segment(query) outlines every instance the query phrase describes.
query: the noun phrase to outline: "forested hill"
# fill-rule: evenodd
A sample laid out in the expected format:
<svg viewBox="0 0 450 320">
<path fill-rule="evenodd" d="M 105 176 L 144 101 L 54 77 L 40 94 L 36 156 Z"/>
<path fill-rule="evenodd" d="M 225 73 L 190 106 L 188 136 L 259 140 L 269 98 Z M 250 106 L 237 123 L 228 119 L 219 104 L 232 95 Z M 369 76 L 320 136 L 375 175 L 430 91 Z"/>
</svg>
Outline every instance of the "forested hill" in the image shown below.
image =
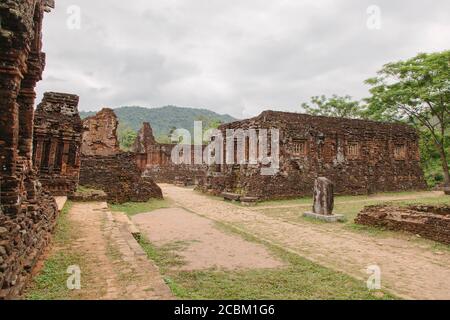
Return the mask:
<svg viewBox="0 0 450 320">
<path fill-rule="evenodd" d="M 156 137 L 167 135 L 173 128 L 184 128 L 192 131 L 194 121 L 201 120 L 205 122 L 206 126 L 213 122 L 218 122 L 227 123 L 235 121 L 236 119 L 228 115 L 221 115 L 209 110 L 203 109 L 186 108 L 170 106 L 159 108 L 129 107 L 121 107 L 114 110 L 119 119 L 120 123 L 121 129 L 130 129 L 136 131 L 141 127 L 143 122 L 149 122 L 153 129 Z M 80 112 L 81 117 L 84 118 L 94 115 L 96 112 Z"/>
</svg>

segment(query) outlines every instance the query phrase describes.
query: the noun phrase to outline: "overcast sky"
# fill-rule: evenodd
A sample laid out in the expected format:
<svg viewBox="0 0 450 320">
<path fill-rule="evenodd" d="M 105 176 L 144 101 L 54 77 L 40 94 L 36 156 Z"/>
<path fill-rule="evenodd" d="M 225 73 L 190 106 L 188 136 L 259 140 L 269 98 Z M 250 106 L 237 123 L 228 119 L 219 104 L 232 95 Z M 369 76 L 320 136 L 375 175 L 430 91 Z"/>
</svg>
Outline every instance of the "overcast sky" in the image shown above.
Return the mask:
<svg viewBox="0 0 450 320">
<path fill-rule="evenodd" d="M 450 0 L 420 0 L 379 1 L 351 0 L 127 0 L 56 0 L 56 9 L 45 16 L 44 37 L 44 50 L 47 54 L 47 64 L 43 80 L 38 84 L 39 100 L 44 91 L 57 91 L 79 94 L 81 110 L 97 110 L 104 106 L 115 107 L 130 105 L 153 107 L 172 105 L 205 108 L 243 118 L 255 115 L 266 109 L 300 111 L 300 105 L 314 95 L 348 94 L 358 99 L 367 96 L 368 88 L 362 81 L 373 76 L 384 63 L 414 56 L 419 52 L 430 52 L 450 49 Z M 376 11 L 366 12 L 372 4 L 380 8 L 381 24 L 377 30 Z M 81 25 L 77 28 L 77 12 L 73 5 L 78 6 L 81 11 Z"/>
</svg>

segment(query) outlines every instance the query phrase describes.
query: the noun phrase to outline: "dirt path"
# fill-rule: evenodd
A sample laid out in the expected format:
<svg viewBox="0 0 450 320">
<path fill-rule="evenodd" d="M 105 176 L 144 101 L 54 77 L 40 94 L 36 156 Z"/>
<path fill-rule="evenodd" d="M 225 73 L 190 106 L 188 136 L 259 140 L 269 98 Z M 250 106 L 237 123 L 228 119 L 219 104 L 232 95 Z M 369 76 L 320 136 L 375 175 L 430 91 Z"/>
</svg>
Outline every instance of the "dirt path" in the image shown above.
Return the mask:
<svg viewBox="0 0 450 320">
<path fill-rule="evenodd" d="M 366 272 L 368 266 L 377 265 L 381 268 L 382 286 L 403 297 L 417 299 L 450 299 L 450 255 L 448 251 L 434 253 L 431 249 L 406 240 L 389 237 L 381 240 L 365 235 L 348 231 L 338 225 L 303 223 L 294 224 L 264 215 L 249 209 L 236 206 L 198 193 L 192 190 L 169 185 L 161 185 L 165 196 L 170 198 L 178 205 L 210 219 L 230 224 L 261 239 L 271 242 L 325 266 L 344 272 L 362 280 L 369 278 Z"/>
<path fill-rule="evenodd" d="M 79 235 L 75 243 L 71 244 L 72 248 L 89 256 L 88 268 L 93 270 L 95 274 L 89 278 L 89 284 L 82 286 L 81 296 L 85 299 L 115 299 L 128 300 L 151 299 L 168 299 L 172 298 L 170 291 L 163 281 L 156 267 L 152 264 L 128 230 L 127 217 L 122 214 L 112 213 L 108 210 L 106 203 L 75 203 L 69 212 L 68 219 L 76 224 Z"/>
<path fill-rule="evenodd" d="M 170 208 L 153 211 L 149 214 L 137 214 L 132 220 L 151 242 L 157 246 L 171 246 L 174 252 L 182 258 L 182 264 L 176 269 L 187 270 L 200 270 L 213 268 L 223 270 L 276 268 L 284 266 L 283 262 L 273 257 L 263 245 L 258 244 L 247 241 L 236 235 L 227 233 L 217 228 L 214 222 L 209 219 L 204 218 L 180 208 Z"/>
</svg>

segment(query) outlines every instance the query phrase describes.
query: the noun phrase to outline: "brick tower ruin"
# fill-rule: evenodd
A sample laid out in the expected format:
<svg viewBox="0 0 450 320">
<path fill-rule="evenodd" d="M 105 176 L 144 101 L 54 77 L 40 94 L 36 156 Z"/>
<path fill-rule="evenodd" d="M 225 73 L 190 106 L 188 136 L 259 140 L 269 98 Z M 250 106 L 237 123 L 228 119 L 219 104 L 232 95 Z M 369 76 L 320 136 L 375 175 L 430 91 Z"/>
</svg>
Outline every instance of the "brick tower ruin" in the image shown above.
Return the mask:
<svg viewBox="0 0 450 320">
<path fill-rule="evenodd" d="M 136 155 L 138 167 L 143 171 L 145 176 L 151 178 L 159 183 L 172 183 L 186 185 L 191 185 L 196 184 L 205 178 L 207 166 L 202 164 L 194 164 L 194 159 L 196 146 L 192 145 L 188 147 L 191 151 L 191 164 L 174 164 L 172 160 L 172 153 L 177 144 L 166 144 L 158 143 L 154 137 L 152 127 L 148 122 L 144 122 L 143 125 L 139 131 L 131 150 Z M 202 145 L 202 153 L 206 146 Z"/>
<path fill-rule="evenodd" d="M 37 108 L 34 120 L 34 147 L 33 162 L 34 166 L 39 173 L 39 179 L 45 188 L 50 191 L 53 195 L 58 196 L 69 195 L 76 191 L 78 185 L 80 169 L 80 153 L 82 133 L 82 122 L 78 110 L 79 97 L 75 95 L 51 92 L 44 94 L 44 98 Z"/>
<path fill-rule="evenodd" d="M 104 108 L 94 116 L 84 119 L 83 124 L 84 129 L 82 141 L 82 156 L 80 178 L 80 184 L 84 186 L 102 190 L 106 192 L 109 201 L 114 203 L 135 202 L 145 202 L 152 198 L 162 198 L 162 191 L 152 179 L 148 177 L 142 177 L 142 173 L 137 164 L 136 154 L 129 152 L 122 152 L 120 149 L 117 134 L 117 130 L 119 123 L 116 115 L 112 109 Z"/>
<path fill-rule="evenodd" d="M 35 88 L 36 84 L 41 78 L 45 63 L 45 56 L 42 52 L 41 33 L 44 12 L 49 11 L 55 4 L 50 0 L 9 0 L 0 2 L 0 15 L 1 19 L 0 36 L 0 190 L 0 299 L 17 297 L 21 292 L 47 243 L 54 228 L 57 211 L 55 200 L 43 190 L 32 165 L 33 116 L 36 93 Z"/>
</svg>

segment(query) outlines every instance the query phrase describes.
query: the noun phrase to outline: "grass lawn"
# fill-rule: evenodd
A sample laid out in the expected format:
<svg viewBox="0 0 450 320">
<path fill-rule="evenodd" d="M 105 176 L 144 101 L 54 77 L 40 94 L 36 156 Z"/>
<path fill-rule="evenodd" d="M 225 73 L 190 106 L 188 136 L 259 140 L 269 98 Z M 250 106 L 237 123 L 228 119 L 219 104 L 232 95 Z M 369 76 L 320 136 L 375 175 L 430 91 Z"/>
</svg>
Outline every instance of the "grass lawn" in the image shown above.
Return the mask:
<svg viewBox="0 0 450 320">
<path fill-rule="evenodd" d="M 389 192 L 374 194 L 370 196 L 364 195 L 351 196 L 347 195 L 339 196 L 340 195 L 335 196 L 335 202 L 359 201 L 362 200 L 369 200 L 374 197 L 379 196 L 387 196 L 391 197 L 400 196 L 408 196 L 416 194 L 421 192 L 402 191 L 398 192 Z M 312 206 L 312 197 L 304 197 L 300 198 L 291 199 L 283 200 L 273 200 L 265 201 L 258 203 L 258 206 L 276 206 L 293 205 L 291 206 L 298 205 L 305 205 Z"/>
<path fill-rule="evenodd" d="M 414 204 L 445 205 L 445 204 L 450 205 L 450 196 L 443 196 L 441 197 L 424 197 L 411 200 L 395 200 L 385 201 L 387 200 L 374 199 L 370 196 L 337 196 L 335 199 L 335 207 L 334 212 L 345 216 L 347 224 L 352 224 L 358 213 L 366 206 L 382 204 L 387 204 L 403 206 Z M 312 199 L 308 198 L 301 198 L 299 199 L 264 202 L 259 204 L 255 209 L 259 207 L 265 207 L 256 211 L 258 211 L 269 216 L 280 218 L 294 222 L 308 221 L 312 222 L 317 220 L 309 219 L 302 217 L 303 212 L 312 208 Z M 396 196 L 409 196 L 414 197 L 415 192 L 404 192 L 400 193 L 391 193 L 381 194 L 378 196 L 388 196 L 392 197 Z M 291 207 L 281 208 L 281 206 L 293 206 Z M 318 223 L 324 223 L 319 221 Z M 270 206 L 273 208 L 268 208 Z"/>
<path fill-rule="evenodd" d="M 169 208 L 171 204 L 170 200 L 162 199 L 152 199 L 147 202 L 141 202 L 143 203 L 136 202 L 132 202 L 121 204 L 108 204 L 111 211 L 119 212 L 123 212 L 129 216 L 131 216 L 142 213 L 147 213 L 158 209 Z"/>
<path fill-rule="evenodd" d="M 450 196 L 443 195 L 442 197 L 419 197 L 413 200 L 390 200 L 390 201 L 370 199 L 374 197 L 366 196 L 339 196 L 335 198 L 335 213 L 343 214 L 347 221 L 336 226 L 342 226 L 347 230 L 366 234 L 367 235 L 381 237 L 402 237 L 428 247 L 435 251 L 450 250 L 450 246 L 438 243 L 434 241 L 416 237 L 415 235 L 404 232 L 396 232 L 374 227 L 355 224 L 354 220 L 359 212 L 366 206 L 383 204 L 399 206 L 404 206 L 417 204 L 436 205 L 450 205 Z M 312 205 L 312 199 L 305 198 L 292 200 L 265 202 L 259 205 L 262 209 L 254 208 L 259 212 L 263 214 L 290 222 L 298 223 L 328 224 L 325 222 L 301 216 L 305 210 L 309 210 Z M 422 194 L 424 193 L 406 192 L 399 193 L 390 193 L 380 194 L 380 196 L 409 196 L 414 197 L 415 194 Z M 291 205 L 294 207 L 279 208 L 285 205 Z M 266 208 L 271 205 L 274 208 Z"/>
<path fill-rule="evenodd" d="M 222 224 L 217 224 L 220 229 L 240 235 L 247 240 L 265 244 L 272 254 L 285 262 L 285 267 L 274 269 L 265 269 L 226 271 L 221 270 L 183 271 L 178 269 L 184 262 L 176 253 L 182 245 L 173 244 L 157 248 L 144 238 L 139 241 L 149 258 L 157 264 L 167 283 L 176 297 L 183 299 L 221 299 L 225 300 L 236 299 L 248 300 L 253 299 L 280 299 L 284 300 L 313 299 L 395 299 L 394 295 L 384 292 L 371 292 L 365 287 L 365 283 L 339 272 L 321 266 L 301 257 L 269 244 L 260 241 L 229 226 Z"/>
</svg>

